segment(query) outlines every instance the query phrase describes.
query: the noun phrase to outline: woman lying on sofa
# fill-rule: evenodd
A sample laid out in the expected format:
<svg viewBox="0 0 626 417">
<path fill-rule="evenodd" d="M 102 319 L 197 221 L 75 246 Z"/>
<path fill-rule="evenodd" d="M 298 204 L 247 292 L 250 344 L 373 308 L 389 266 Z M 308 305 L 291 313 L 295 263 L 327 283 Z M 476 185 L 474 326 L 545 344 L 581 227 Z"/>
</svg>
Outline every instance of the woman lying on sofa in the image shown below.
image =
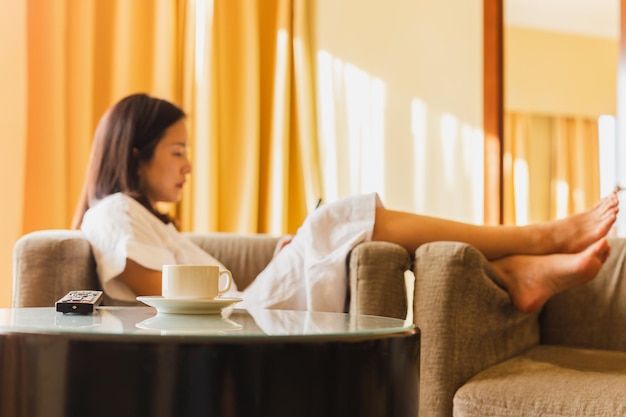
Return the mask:
<svg viewBox="0 0 626 417">
<path fill-rule="evenodd" d="M 280 250 L 262 273 L 243 291 L 232 290 L 244 299 L 243 306 L 326 311 L 344 311 L 347 285 L 346 258 L 350 250 L 363 241 L 389 241 L 403 246 L 411 254 L 422 244 L 435 241 L 459 241 L 473 245 L 488 259 L 508 292 L 515 307 L 524 313 L 539 309 L 552 295 L 592 280 L 597 274 L 610 251 L 606 236 L 616 220 L 619 202 L 614 191 L 587 211 L 559 220 L 527 226 L 482 226 L 391 210 L 384 207 L 376 194 L 353 196 L 321 207 L 310 214 L 294 236 L 282 241 Z M 97 127 L 82 195 L 74 220 L 74 228 L 81 228 L 92 246 L 102 287 L 110 298 L 134 302 L 136 295 L 161 295 L 161 265 L 174 263 L 221 264 L 178 232 L 168 216 L 158 211 L 157 202 L 179 202 L 186 179 L 192 168 L 186 152 L 188 142 L 184 112 L 172 103 L 143 94 L 136 94 L 124 98 L 107 111 Z"/>
</svg>

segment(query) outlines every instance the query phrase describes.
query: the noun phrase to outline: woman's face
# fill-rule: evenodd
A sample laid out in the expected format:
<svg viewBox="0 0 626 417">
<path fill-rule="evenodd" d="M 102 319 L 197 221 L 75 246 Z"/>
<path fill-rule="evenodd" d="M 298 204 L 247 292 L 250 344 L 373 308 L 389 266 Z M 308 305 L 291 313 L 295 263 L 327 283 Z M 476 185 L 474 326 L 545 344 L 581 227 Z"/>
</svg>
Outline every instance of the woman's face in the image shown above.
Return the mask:
<svg viewBox="0 0 626 417">
<path fill-rule="evenodd" d="M 156 146 L 153 157 L 150 161 L 140 163 L 139 172 L 141 190 L 152 206 L 158 202 L 171 202 L 175 203 L 180 201 L 187 174 L 191 173 L 191 164 L 187 155 L 187 132 L 185 122 L 181 119 L 167 129 L 164 136 Z"/>
</svg>

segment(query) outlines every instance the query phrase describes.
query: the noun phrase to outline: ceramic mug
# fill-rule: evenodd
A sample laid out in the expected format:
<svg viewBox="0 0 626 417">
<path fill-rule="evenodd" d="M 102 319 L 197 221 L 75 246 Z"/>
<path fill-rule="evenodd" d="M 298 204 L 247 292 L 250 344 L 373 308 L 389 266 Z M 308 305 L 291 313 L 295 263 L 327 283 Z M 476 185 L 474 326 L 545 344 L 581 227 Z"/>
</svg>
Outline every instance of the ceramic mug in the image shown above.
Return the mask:
<svg viewBox="0 0 626 417">
<path fill-rule="evenodd" d="M 179 299 L 212 299 L 220 295 L 229 290 L 232 284 L 232 275 L 230 271 L 225 269 L 221 270 L 218 266 L 212 265 L 163 265 L 162 270 L 162 295 L 164 298 Z M 226 277 L 226 281 L 220 283 L 222 275 Z"/>
</svg>

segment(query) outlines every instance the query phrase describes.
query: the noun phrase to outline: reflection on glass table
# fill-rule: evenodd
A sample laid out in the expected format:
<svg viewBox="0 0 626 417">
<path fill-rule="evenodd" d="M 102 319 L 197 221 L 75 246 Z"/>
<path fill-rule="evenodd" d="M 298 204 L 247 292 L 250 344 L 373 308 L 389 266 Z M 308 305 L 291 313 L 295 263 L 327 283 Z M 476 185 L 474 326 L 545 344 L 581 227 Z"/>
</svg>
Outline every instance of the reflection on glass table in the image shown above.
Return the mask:
<svg viewBox="0 0 626 417">
<path fill-rule="evenodd" d="M 302 311 L 247 309 L 229 308 L 222 310 L 220 314 L 203 315 L 193 314 L 170 314 L 158 313 L 155 309 L 148 307 L 106 307 L 99 307 L 95 313 L 88 315 L 77 315 L 57 313 L 53 307 L 35 308 L 0 309 L 0 333 L 78 333 L 85 334 L 137 336 L 146 335 L 175 335 L 196 336 L 219 335 L 234 337 L 277 336 L 295 336 L 380 335 L 397 333 L 411 330 L 413 325 L 402 320 L 384 317 Z"/>
</svg>

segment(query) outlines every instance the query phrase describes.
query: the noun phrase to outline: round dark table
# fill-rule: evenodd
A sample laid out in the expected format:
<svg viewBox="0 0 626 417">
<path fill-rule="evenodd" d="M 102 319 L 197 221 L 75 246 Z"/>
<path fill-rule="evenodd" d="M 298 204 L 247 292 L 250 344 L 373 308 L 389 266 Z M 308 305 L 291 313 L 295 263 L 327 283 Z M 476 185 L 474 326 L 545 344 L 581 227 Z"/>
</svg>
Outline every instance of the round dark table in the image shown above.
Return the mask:
<svg viewBox="0 0 626 417">
<path fill-rule="evenodd" d="M 414 326 L 401 320 L 372 316 L 294 311 L 226 309 L 219 315 L 185 315 L 157 314 L 155 309 L 147 307 L 102 307 L 92 315 L 80 316 L 57 313 L 54 308 L 0 309 L 0 416 L 46 416 L 236 416 L 255 417 L 352 416 L 367 417 L 417 416 L 418 401 L 420 333 Z"/>
</svg>

